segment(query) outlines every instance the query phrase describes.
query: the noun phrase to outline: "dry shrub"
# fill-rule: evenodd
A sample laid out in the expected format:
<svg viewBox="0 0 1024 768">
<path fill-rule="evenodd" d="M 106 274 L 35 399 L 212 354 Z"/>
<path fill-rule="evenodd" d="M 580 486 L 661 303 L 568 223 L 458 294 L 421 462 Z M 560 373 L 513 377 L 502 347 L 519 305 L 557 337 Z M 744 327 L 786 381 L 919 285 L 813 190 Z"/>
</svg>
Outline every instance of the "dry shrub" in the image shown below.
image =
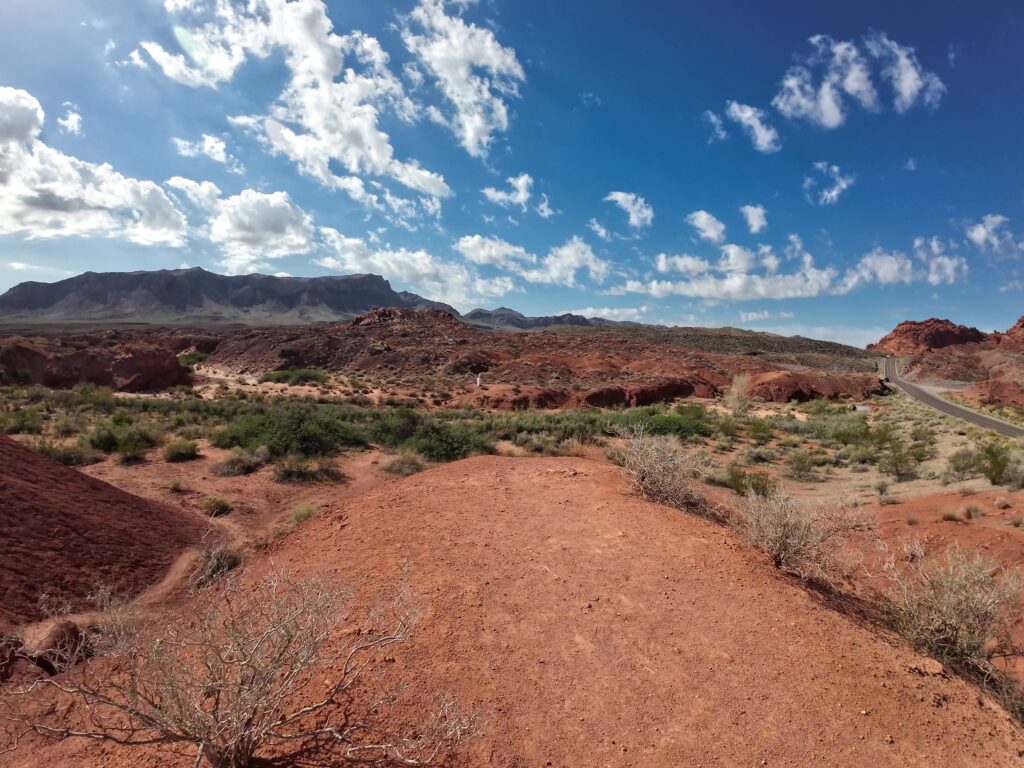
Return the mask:
<svg viewBox="0 0 1024 768">
<path fill-rule="evenodd" d="M 222 768 L 249 767 L 269 744 L 291 743 L 305 750 L 321 747 L 344 761 L 387 764 L 425 765 L 457 746 L 474 728 L 472 719 L 458 715 L 453 700 L 442 699 L 431 722 L 418 729 L 416 739 L 390 738 L 370 721 L 393 695 L 388 693 L 364 712 L 353 712 L 352 688 L 384 648 L 405 639 L 410 629 L 410 614 L 397 603 L 391 619 L 382 614 L 369 617 L 373 629 L 361 629 L 352 644 L 344 645 L 336 638 L 347 613 L 342 594 L 315 580 L 292 581 L 282 573 L 272 573 L 248 590 L 235 577 L 225 576 L 216 590 L 199 594 L 195 607 L 182 616 L 146 622 L 125 605 L 108 605 L 100 627 L 87 638 L 94 656 L 63 675 L 34 679 L 15 688 L 3 701 L 12 708 L 3 714 L 20 728 L 14 739 L 30 732 L 57 739 L 76 737 L 125 745 L 166 744 L 194 749 L 195 763 Z M 83 713 L 68 720 L 62 714 L 72 710 Z"/>
<path fill-rule="evenodd" d="M 749 543 L 769 555 L 775 567 L 798 575 L 803 578 L 820 580 L 827 583 L 848 570 L 856 550 L 852 545 L 855 538 L 877 542 L 877 520 L 861 508 L 823 502 L 800 504 L 784 491 L 775 490 L 765 495 L 753 495 L 746 497 L 738 512 L 737 524 L 742 535 Z"/>
<path fill-rule="evenodd" d="M 739 417 L 745 415 L 749 409 L 750 403 L 749 395 L 751 387 L 751 379 L 748 373 L 739 373 L 734 376 L 730 387 L 723 399 L 724 404 L 734 416 Z"/>
<path fill-rule="evenodd" d="M 1021 619 L 1020 595 L 1024 582 L 1019 571 L 1006 569 L 976 552 L 964 552 L 957 546 L 950 548 L 940 558 L 926 558 L 920 544 L 912 542 L 905 546 L 906 555 L 903 567 L 890 566 L 890 577 L 893 586 L 887 598 L 887 608 L 894 628 L 915 646 L 926 651 L 940 660 L 968 670 L 990 673 L 993 658 L 1019 654 L 1011 640 L 1012 627 Z"/>
<path fill-rule="evenodd" d="M 637 489 L 645 498 L 680 509 L 710 515 L 712 511 L 705 498 L 695 485 L 694 480 L 703 477 L 710 467 L 710 460 L 704 453 L 682 450 L 672 437 L 648 434 L 642 425 L 633 425 L 621 434 L 627 441 L 625 446 L 617 449 L 612 456 L 613 460 L 625 469 Z"/>
</svg>

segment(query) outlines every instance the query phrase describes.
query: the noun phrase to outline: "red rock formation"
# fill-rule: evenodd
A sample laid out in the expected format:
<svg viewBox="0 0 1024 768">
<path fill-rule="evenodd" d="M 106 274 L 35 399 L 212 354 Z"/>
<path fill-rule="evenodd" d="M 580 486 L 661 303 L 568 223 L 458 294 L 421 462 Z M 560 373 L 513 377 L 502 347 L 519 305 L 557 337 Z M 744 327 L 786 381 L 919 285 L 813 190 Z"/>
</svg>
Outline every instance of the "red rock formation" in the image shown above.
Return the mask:
<svg viewBox="0 0 1024 768">
<path fill-rule="evenodd" d="M 1024 408 L 1024 386 L 1019 382 L 1003 378 L 988 379 L 964 392 L 965 396 L 983 405 L 1001 405 L 1019 408 Z"/>
<path fill-rule="evenodd" d="M 866 347 L 870 351 L 905 357 L 944 347 L 985 341 L 989 336 L 976 328 L 956 324 L 948 320 L 934 318 L 924 321 L 904 321 L 877 343 Z"/>
<path fill-rule="evenodd" d="M 850 398 L 856 400 L 863 400 L 872 395 L 885 394 L 886 388 L 876 376 L 865 374 L 851 374 L 839 375 L 808 371 L 800 372 L 776 371 L 753 375 L 751 379 L 750 396 L 767 401 L 781 403 L 793 401 L 805 402 L 816 397 L 835 398 Z"/>
</svg>

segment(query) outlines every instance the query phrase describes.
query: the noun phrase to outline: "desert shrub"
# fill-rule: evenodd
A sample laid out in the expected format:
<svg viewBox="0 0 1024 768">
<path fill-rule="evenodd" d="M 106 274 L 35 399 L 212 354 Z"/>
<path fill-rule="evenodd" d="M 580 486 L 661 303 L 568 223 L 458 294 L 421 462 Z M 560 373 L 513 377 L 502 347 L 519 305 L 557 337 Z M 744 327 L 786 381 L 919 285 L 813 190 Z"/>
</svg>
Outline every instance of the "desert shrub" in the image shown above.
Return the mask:
<svg viewBox="0 0 1024 768">
<path fill-rule="evenodd" d="M 703 416 L 690 413 L 671 412 L 669 413 L 659 413 L 637 419 L 638 422 L 643 424 L 650 434 L 661 435 L 675 435 L 681 438 L 686 438 L 697 435 L 702 436 L 708 436 L 713 433 L 713 429 Z"/>
<path fill-rule="evenodd" d="M 636 425 L 623 432 L 626 441 L 624 446 L 615 452 L 614 459 L 628 474 L 635 488 L 647 499 L 685 510 L 708 514 L 712 512 L 703 495 L 693 482 L 707 473 L 710 463 L 704 454 L 694 451 L 683 451 L 673 439 L 666 436 L 648 434 L 642 425 Z"/>
<path fill-rule="evenodd" d="M 809 480 L 815 478 L 816 463 L 814 458 L 810 451 L 802 450 L 797 450 L 790 454 L 787 462 L 789 473 L 794 479 L 801 480 Z"/>
<path fill-rule="evenodd" d="M 947 483 L 969 479 L 977 475 L 980 458 L 975 450 L 965 447 L 954 451 L 947 457 L 947 464 L 942 476 L 942 480 Z"/>
<path fill-rule="evenodd" d="M 914 476 L 918 463 L 905 444 L 899 440 L 892 440 L 879 456 L 878 467 L 880 471 L 891 476 L 897 480 L 905 480 Z"/>
<path fill-rule="evenodd" d="M 745 425 L 747 436 L 759 444 L 763 444 L 769 442 L 772 438 L 774 434 L 774 426 L 771 420 L 758 418 L 751 418 L 746 420 Z"/>
<path fill-rule="evenodd" d="M 292 513 L 291 517 L 293 524 L 298 525 L 312 518 L 316 513 L 316 509 L 312 506 L 307 504 L 297 507 Z"/>
<path fill-rule="evenodd" d="M 339 482 L 345 479 L 345 475 L 337 467 L 333 462 L 325 460 L 311 461 L 300 456 L 286 456 L 274 465 L 274 479 L 279 482 L 304 483 L 316 483 Z"/>
<path fill-rule="evenodd" d="M 731 412 L 733 416 L 740 417 L 746 414 L 749 409 L 750 403 L 751 377 L 747 373 L 739 373 L 734 376 L 730 387 L 723 398 L 723 402 L 726 408 Z"/>
<path fill-rule="evenodd" d="M 493 445 L 486 437 L 475 432 L 466 426 L 459 424 L 451 424 L 436 420 L 422 422 L 415 430 L 412 437 L 406 442 L 406 446 L 431 461 L 444 462 L 457 460 L 479 453 L 489 453 L 493 451 Z"/>
<path fill-rule="evenodd" d="M 801 505 L 783 491 L 776 490 L 766 494 L 748 496 L 740 508 L 737 523 L 741 533 L 747 541 L 767 554 L 775 567 L 792 572 L 802 577 L 830 581 L 841 569 L 849 553 L 849 540 L 854 537 L 874 537 L 876 524 L 873 518 L 858 508 L 826 503 Z"/>
<path fill-rule="evenodd" d="M 1002 483 L 1012 460 L 1009 449 L 1004 443 L 991 441 L 982 445 L 978 451 L 978 471 L 994 485 L 998 485 Z"/>
<path fill-rule="evenodd" d="M 969 522 L 969 518 L 962 512 L 957 510 L 946 510 L 941 513 L 940 520 L 947 522 L 954 522 L 962 524 L 966 524 Z"/>
<path fill-rule="evenodd" d="M 912 643 L 942 661 L 961 667 L 989 670 L 992 659 L 1012 650 L 1011 630 L 1021 616 L 1020 593 L 1024 584 L 1018 571 L 1003 569 L 998 563 L 975 552 L 965 552 L 955 545 L 938 558 L 925 558 L 919 549 L 908 556 L 906 568 L 891 568 L 892 587 L 887 600 L 888 611 L 895 629 Z"/>
<path fill-rule="evenodd" d="M 770 447 L 762 445 L 748 447 L 741 452 L 740 458 L 744 463 L 751 464 L 773 463 L 778 457 L 778 452 Z"/>
<path fill-rule="evenodd" d="M 213 496 L 206 499 L 204 503 L 204 511 L 211 517 L 218 517 L 230 513 L 233 509 L 232 504 L 222 497 Z"/>
<path fill-rule="evenodd" d="M 422 461 L 415 453 L 404 451 L 397 456 L 381 465 L 381 470 L 403 477 L 411 476 L 423 470 L 424 466 Z"/>
<path fill-rule="evenodd" d="M 820 441 L 831 441 L 845 445 L 859 445 L 868 441 L 871 431 L 867 421 L 862 415 L 848 410 L 835 410 L 833 406 L 827 409 L 815 412 L 807 422 L 804 428 L 808 434 Z"/>
<path fill-rule="evenodd" d="M 1003 510 L 1010 508 L 1012 506 L 1008 500 L 1002 497 L 998 497 L 994 502 L 994 504 L 998 509 Z"/>
<path fill-rule="evenodd" d="M 69 445 L 43 438 L 39 438 L 26 444 L 29 448 L 53 460 L 66 466 L 82 466 L 99 462 L 101 457 L 95 452 L 79 445 Z"/>
<path fill-rule="evenodd" d="M 264 764 L 260 757 L 272 745 L 301 745 L 304 756 L 327 743 L 342 760 L 378 765 L 423 765 L 442 760 L 475 728 L 473 718 L 458 715 L 453 699 L 442 697 L 427 722 L 414 729 L 416 738 L 374 739 L 369 736 L 385 732 L 382 711 L 394 697 L 394 691 L 369 694 L 374 704 L 352 713 L 354 685 L 373 686 L 378 676 L 371 674 L 381 649 L 407 638 L 411 622 L 408 610 L 398 605 L 390 617 L 384 611 L 350 642 L 338 641 L 337 629 L 348 616 L 342 593 L 314 579 L 292 580 L 282 573 L 272 573 L 247 589 L 232 575 L 220 578 L 220 589 L 198 592 L 189 611 L 148 622 L 124 605 L 104 611 L 100 628 L 83 639 L 110 663 L 80 665 L 73 675 L 37 678 L 10 691 L 3 701 L 5 722 L 13 722 L 44 737 L 113 741 L 125 747 L 161 743 L 188 750 L 196 767 L 241 768 Z M 80 726 L 70 726 L 63 713 L 71 709 L 88 711 Z"/>
<path fill-rule="evenodd" d="M 32 434 L 37 435 L 42 433 L 43 425 L 43 416 L 41 411 L 34 407 L 22 407 L 6 415 L 4 422 L 4 433 L 9 434 Z"/>
<path fill-rule="evenodd" d="M 231 550 L 219 546 L 204 548 L 200 553 L 200 559 L 193 578 L 193 586 L 198 589 L 203 588 L 212 584 L 242 564 L 240 556 Z"/>
<path fill-rule="evenodd" d="M 53 434 L 58 437 L 70 437 L 81 433 L 85 428 L 85 420 L 80 416 L 71 416 L 70 415 L 57 418 L 53 424 Z"/>
<path fill-rule="evenodd" d="M 126 455 L 138 456 L 159 444 L 160 440 L 156 434 L 148 429 L 140 427 L 134 427 L 123 424 L 119 425 L 112 421 L 100 422 L 85 436 L 84 441 L 87 446 L 105 453 L 117 452 Z"/>
<path fill-rule="evenodd" d="M 393 448 L 397 447 L 411 438 L 422 420 L 416 412 L 408 408 L 398 408 L 388 413 L 371 424 L 368 429 L 368 435 L 371 441 Z"/>
<path fill-rule="evenodd" d="M 181 462 L 193 460 L 199 457 L 198 445 L 195 441 L 182 439 L 177 439 L 169 442 L 164 446 L 163 452 L 164 460 L 168 462 Z"/>
<path fill-rule="evenodd" d="M 326 382 L 328 379 L 327 375 L 322 371 L 314 369 L 296 368 L 282 369 L 284 370 L 272 371 L 264 374 L 261 378 L 261 382 L 276 383 L 282 383 L 290 385 L 296 385 L 322 383 Z"/>
<path fill-rule="evenodd" d="M 212 466 L 211 470 L 214 475 L 224 477 L 233 477 L 251 474 L 261 467 L 270 455 L 267 451 L 259 449 L 252 453 L 240 448 L 233 448 L 228 457 Z"/>
<path fill-rule="evenodd" d="M 777 484 L 771 476 L 765 473 L 744 471 L 737 463 L 733 462 L 726 466 L 710 472 L 706 474 L 704 479 L 711 484 L 729 488 L 742 496 L 751 495 L 762 495 L 773 491 Z"/>
<path fill-rule="evenodd" d="M 208 354 L 197 350 L 191 350 L 178 355 L 178 361 L 181 366 L 190 372 L 193 372 L 195 366 L 207 359 Z"/>
<path fill-rule="evenodd" d="M 731 438 L 735 437 L 738 432 L 739 426 L 737 419 L 730 415 L 721 415 L 715 422 L 715 430 L 720 434 L 725 437 Z"/>
<path fill-rule="evenodd" d="M 362 428 L 351 421 L 344 411 L 301 403 L 287 403 L 260 413 L 246 415 L 214 433 L 212 441 L 215 446 L 223 448 L 241 447 L 253 452 L 258 446 L 266 446 L 274 458 L 295 454 L 308 457 L 334 454 L 344 448 L 365 446 L 366 441 Z"/>
</svg>

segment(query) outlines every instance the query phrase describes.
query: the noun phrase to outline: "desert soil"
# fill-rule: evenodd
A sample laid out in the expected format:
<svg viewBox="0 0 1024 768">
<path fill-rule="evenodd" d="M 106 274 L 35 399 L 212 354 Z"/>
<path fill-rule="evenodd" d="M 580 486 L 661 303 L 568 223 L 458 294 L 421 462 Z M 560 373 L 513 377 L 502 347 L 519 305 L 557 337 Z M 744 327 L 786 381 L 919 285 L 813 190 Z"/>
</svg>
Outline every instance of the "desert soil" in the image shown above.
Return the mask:
<svg viewBox="0 0 1024 768">
<path fill-rule="evenodd" d="M 390 660 L 368 684 L 408 683 L 410 688 L 389 711 L 395 722 L 414 722 L 428 712 L 436 694 L 449 692 L 482 717 L 481 733 L 452 760 L 454 766 L 643 766 L 1019 766 L 1024 758 L 1024 737 L 1003 711 L 975 689 L 885 634 L 831 609 L 819 596 L 782 577 L 724 528 L 632 496 L 619 469 L 584 458 L 521 459 L 482 457 L 448 465 L 338 501 L 245 567 L 249 577 L 273 566 L 350 585 L 355 616 L 405 587 L 420 613 L 412 639 L 388 651 Z M 188 766 L 192 756 L 153 749 L 142 752 L 70 741 L 33 745 L 6 759 L 12 768 L 73 764 L 110 766 Z M 329 754 L 303 764 L 334 765 Z"/>
</svg>

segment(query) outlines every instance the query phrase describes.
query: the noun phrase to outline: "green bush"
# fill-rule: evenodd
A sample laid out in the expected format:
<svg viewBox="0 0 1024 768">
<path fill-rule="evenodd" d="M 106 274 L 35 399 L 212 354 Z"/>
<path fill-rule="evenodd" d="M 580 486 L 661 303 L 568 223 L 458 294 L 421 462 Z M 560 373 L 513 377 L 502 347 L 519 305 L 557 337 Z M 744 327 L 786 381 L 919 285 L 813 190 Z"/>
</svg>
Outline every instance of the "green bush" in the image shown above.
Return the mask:
<svg viewBox="0 0 1024 768">
<path fill-rule="evenodd" d="M 493 451 L 493 445 L 487 438 L 460 424 L 450 424 L 435 420 L 431 420 L 423 423 L 416 428 L 413 435 L 406 443 L 407 447 L 415 451 L 431 461 L 444 462 L 462 459 L 477 453 L 488 453 Z"/>
<path fill-rule="evenodd" d="M 814 457 L 810 451 L 801 449 L 793 452 L 789 457 L 788 463 L 790 475 L 795 479 L 800 480 L 809 480 L 814 478 L 817 465 Z"/>
<path fill-rule="evenodd" d="M 943 480 L 947 482 L 954 482 L 969 479 L 977 475 L 980 458 L 979 454 L 973 449 L 964 447 L 952 452 L 947 459 L 947 466 L 943 473 Z"/>
<path fill-rule="evenodd" d="M 277 458 L 293 454 L 307 457 L 331 455 L 344 448 L 366 446 L 366 438 L 361 427 L 346 418 L 346 414 L 336 409 L 299 403 L 290 403 L 275 407 L 265 412 L 243 416 L 228 426 L 214 433 L 212 441 L 215 446 L 223 448 L 240 447 L 252 451 L 261 446 L 266 446 L 271 456 Z"/>
<path fill-rule="evenodd" d="M 237 446 L 231 452 L 227 458 L 214 464 L 211 471 L 215 476 L 230 477 L 243 476 L 253 473 L 263 465 L 268 457 L 268 451 L 259 449 L 255 452 L 251 453 Z"/>
<path fill-rule="evenodd" d="M 745 423 L 747 436 L 759 444 L 764 444 L 770 441 L 774 434 L 774 426 L 770 419 L 750 418 Z"/>
<path fill-rule="evenodd" d="M 266 373 L 261 378 L 261 382 L 278 383 L 284 383 L 290 385 L 297 385 L 317 383 L 325 383 L 328 379 L 327 375 L 322 371 L 314 369 L 285 369 Z"/>
<path fill-rule="evenodd" d="M 302 523 L 312 518 L 316 513 L 316 509 L 310 505 L 302 505 L 294 510 L 291 515 L 293 523 L 297 525 Z"/>
<path fill-rule="evenodd" d="M 191 440 L 177 439 L 166 444 L 163 451 L 164 460 L 168 462 L 182 462 L 196 459 L 199 455 L 198 446 L 196 442 Z"/>
<path fill-rule="evenodd" d="M 421 459 L 414 453 L 405 451 L 381 466 L 381 470 L 403 477 L 407 477 L 422 471 L 424 467 Z"/>
<path fill-rule="evenodd" d="M 192 350 L 178 355 L 178 361 L 180 365 L 188 371 L 192 372 L 195 366 L 207 359 L 208 354 L 197 350 Z"/>
<path fill-rule="evenodd" d="M 724 487 L 730 488 L 741 496 L 754 495 L 767 495 L 776 489 L 777 484 L 773 478 L 765 473 L 755 472 L 745 472 L 739 465 L 734 462 L 725 467 L 710 473 L 706 477 L 707 482 Z"/>
<path fill-rule="evenodd" d="M 78 445 L 68 445 L 44 438 L 40 438 L 28 444 L 29 448 L 57 462 L 67 466 L 81 466 L 99 462 L 100 458 L 96 453 Z"/>
<path fill-rule="evenodd" d="M 416 412 L 408 408 L 398 408 L 388 413 L 371 424 L 368 429 L 369 438 L 374 442 L 393 448 L 402 444 L 412 437 L 422 420 Z"/>
<path fill-rule="evenodd" d="M 43 426 L 43 416 L 39 409 L 32 407 L 17 408 L 13 413 L 8 415 L 4 423 L 4 433 L 9 434 L 41 434 Z"/>
<path fill-rule="evenodd" d="M 1001 484 L 1010 465 L 1010 451 L 1004 443 L 992 441 L 981 446 L 978 453 L 978 470 L 994 485 Z"/>
<path fill-rule="evenodd" d="M 904 480 L 913 477 L 916 471 L 917 463 L 912 453 L 902 441 L 894 438 L 884 450 L 880 456 L 878 463 L 879 470 L 885 474 L 891 475 L 898 480 Z"/>
</svg>

